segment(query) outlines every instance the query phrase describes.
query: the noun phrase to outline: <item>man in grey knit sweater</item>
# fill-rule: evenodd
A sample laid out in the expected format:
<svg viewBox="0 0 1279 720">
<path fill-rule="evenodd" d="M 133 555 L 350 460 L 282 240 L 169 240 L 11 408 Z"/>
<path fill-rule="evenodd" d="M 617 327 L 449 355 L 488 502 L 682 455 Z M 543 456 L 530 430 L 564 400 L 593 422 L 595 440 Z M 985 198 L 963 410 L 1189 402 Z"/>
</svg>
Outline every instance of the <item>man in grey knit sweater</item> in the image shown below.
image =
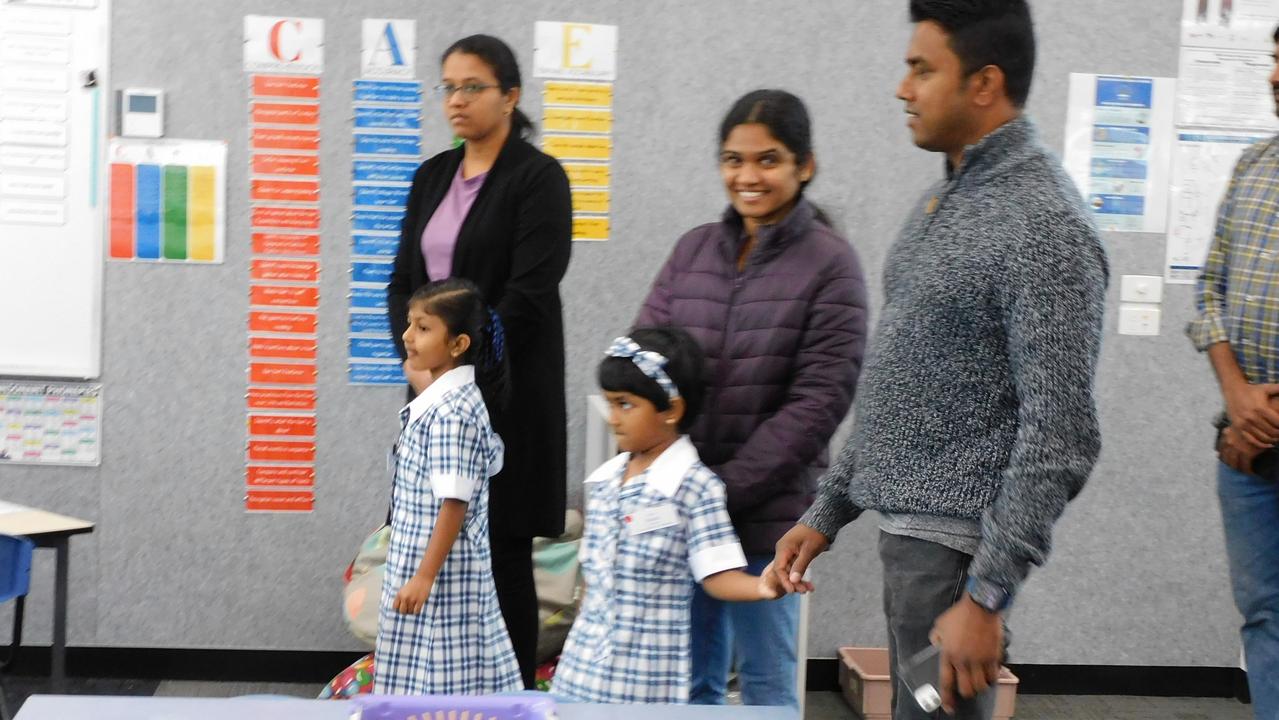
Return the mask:
<svg viewBox="0 0 1279 720">
<path fill-rule="evenodd" d="M 1033 74 L 1034 36 L 1026 0 L 911 0 L 915 29 L 907 55 L 908 73 L 898 89 L 916 145 L 947 156 L 946 178 L 924 194 L 888 255 L 884 275 L 886 300 L 865 361 L 856 400 L 854 430 L 841 456 L 821 482 L 817 503 L 777 545 L 775 569 L 787 589 L 804 592 L 812 585 L 802 579 L 809 563 L 864 509 L 882 514 L 880 541 L 892 669 L 933 642 L 941 648 L 943 705 L 964 718 L 976 712 L 970 699 L 995 682 L 1004 653 L 1002 614 L 1033 566 L 1042 564 L 1049 554 L 1052 526 L 1084 484 L 1101 448 L 1093 392 L 1108 273 L 1104 250 L 1078 191 L 1021 113 Z M 894 719 L 931 718 L 908 694 L 899 699 L 894 679 Z"/>
</svg>

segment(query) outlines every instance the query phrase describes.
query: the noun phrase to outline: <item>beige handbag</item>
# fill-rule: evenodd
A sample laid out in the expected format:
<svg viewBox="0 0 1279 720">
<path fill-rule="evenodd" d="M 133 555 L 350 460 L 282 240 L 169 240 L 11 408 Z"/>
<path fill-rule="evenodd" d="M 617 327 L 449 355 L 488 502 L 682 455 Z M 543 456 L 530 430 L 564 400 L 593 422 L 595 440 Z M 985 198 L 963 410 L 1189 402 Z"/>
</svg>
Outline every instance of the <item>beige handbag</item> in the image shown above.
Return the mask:
<svg viewBox="0 0 1279 720">
<path fill-rule="evenodd" d="M 363 542 L 356 556 L 347 569 L 345 575 L 346 583 L 343 592 L 343 617 L 350 631 L 371 648 L 375 646 L 378 629 L 379 613 L 387 552 L 391 532 L 390 526 L 384 524 L 368 536 Z"/>
<path fill-rule="evenodd" d="M 536 538 L 533 544 L 534 578 L 539 608 L 539 630 L 537 652 L 537 663 L 545 663 L 559 655 L 578 611 L 581 598 L 582 582 L 579 553 L 583 528 L 583 517 L 578 511 L 569 509 L 566 514 L 565 533 L 557 538 Z"/>
</svg>

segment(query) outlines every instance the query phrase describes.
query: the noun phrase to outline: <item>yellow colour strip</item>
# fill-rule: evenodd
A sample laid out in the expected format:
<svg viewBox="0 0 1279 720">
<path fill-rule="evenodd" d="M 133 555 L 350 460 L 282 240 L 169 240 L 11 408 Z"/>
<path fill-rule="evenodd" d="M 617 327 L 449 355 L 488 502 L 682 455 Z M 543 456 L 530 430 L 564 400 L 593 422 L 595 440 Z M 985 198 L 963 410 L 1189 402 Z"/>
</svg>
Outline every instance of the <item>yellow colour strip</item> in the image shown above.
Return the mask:
<svg viewBox="0 0 1279 720">
<path fill-rule="evenodd" d="M 562 165 L 568 176 L 571 187 L 609 187 L 611 178 L 610 166 L 606 164 L 577 164 L 567 163 Z"/>
<path fill-rule="evenodd" d="M 611 155 L 611 139 L 607 137 L 592 137 L 544 135 L 542 144 L 543 151 L 559 159 L 575 159 L 608 160 Z"/>
<path fill-rule="evenodd" d="M 572 195 L 572 207 L 574 212 L 595 213 L 608 213 L 610 209 L 610 193 L 606 190 L 573 190 Z"/>
<path fill-rule="evenodd" d="M 573 223 L 573 240 L 588 240 L 599 241 L 608 240 L 610 228 L 609 218 L 583 217 L 575 217 Z"/>
<path fill-rule="evenodd" d="M 548 81 L 545 86 L 543 97 L 543 105 L 571 105 L 595 107 L 611 107 L 613 98 L 613 87 L 611 83 L 580 83 Z"/>
<path fill-rule="evenodd" d="M 611 110 L 593 110 L 562 108 L 545 108 L 543 116 L 543 127 L 545 131 L 562 132 L 607 133 L 612 131 L 613 116 Z"/>
<path fill-rule="evenodd" d="M 216 208 L 215 168 L 210 166 L 192 166 L 190 170 L 189 183 L 188 248 L 190 260 L 211 262 L 215 260 Z"/>
</svg>

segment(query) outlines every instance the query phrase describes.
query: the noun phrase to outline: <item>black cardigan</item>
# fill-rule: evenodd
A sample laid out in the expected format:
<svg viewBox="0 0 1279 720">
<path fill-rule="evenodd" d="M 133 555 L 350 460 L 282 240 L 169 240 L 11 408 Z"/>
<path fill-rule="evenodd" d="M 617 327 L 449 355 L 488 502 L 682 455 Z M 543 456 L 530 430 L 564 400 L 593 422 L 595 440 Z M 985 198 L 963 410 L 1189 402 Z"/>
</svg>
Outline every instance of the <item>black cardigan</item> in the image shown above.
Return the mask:
<svg viewBox="0 0 1279 720">
<path fill-rule="evenodd" d="M 494 533 L 511 537 L 557 536 L 562 533 L 566 501 L 566 453 L 565 356 L 560 282 L 567 271 L 571 250 L 572 212 L 568 177 L 558 162 L 512 133 L 497 158 L 460 229 L 450 275 L 473 281 L 504 322 L 511 368 L 510 405 L 505 411 L 489 407 L 491 418 L 506 447 L 504 470 L 492 481 L 489 517 Z M 422 232 L 446 194 L 463 158 L 463 147 L 442 152 L 423 163 L 415 173 L 401 230 L 401 239 L 388 288 L 388 309 L 393 337 L 402 359 L 405 355 L 402 336 L 407 327 L 407 303 L 413 292 L 429 281 L 420 245 Z"/>
</svg>

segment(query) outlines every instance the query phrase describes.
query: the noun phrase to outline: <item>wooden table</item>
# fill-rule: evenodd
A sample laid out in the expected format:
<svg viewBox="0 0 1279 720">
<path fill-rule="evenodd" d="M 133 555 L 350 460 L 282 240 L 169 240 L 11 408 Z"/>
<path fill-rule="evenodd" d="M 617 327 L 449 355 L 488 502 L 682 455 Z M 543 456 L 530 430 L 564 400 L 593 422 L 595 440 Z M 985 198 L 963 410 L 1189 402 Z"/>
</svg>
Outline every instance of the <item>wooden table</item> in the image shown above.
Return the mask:
<svg viewBox="0 0 1279 720">
<path fill-rule="evenodd" d="M 69 540 L 72 535 L 91 533 L 94 529 L 94 523 L 41 510 L 7 503 L 0 501 L 0 534 L 24 536 L 30 539 L 38 548 L 54 548 L 56 557 L 55 570 L 53 633 L 51 657 L 51 682 L 56 693 L 64 688 L 66 672 L 66 628 L 69 568 Z M 16 619 L 14 641 L 15 645 L 21 645 L 21 614 Z"/>
</svg>

